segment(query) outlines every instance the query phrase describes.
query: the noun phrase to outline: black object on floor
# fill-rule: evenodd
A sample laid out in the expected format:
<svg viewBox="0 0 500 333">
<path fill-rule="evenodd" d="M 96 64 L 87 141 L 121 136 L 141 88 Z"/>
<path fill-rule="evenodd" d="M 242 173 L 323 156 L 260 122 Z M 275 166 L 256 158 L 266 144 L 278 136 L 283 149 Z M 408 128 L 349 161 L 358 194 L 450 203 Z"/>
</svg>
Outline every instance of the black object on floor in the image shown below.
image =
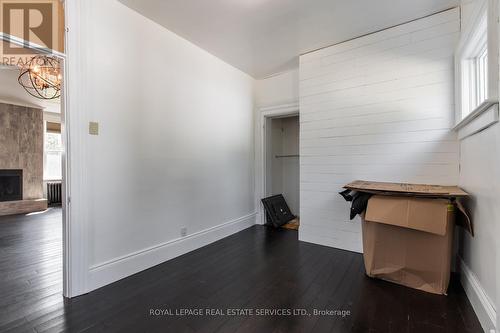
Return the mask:
<svg viewBox="0 0 500 333">
<path fill-rule="evenodd" d="M 280 227 L 285 224 L 296 218 L 291 212 L 282 194 L 262 199 L 262 200 L 266 213 L 268 224 L 269 224 L 276 228 Z"/>
</svg>

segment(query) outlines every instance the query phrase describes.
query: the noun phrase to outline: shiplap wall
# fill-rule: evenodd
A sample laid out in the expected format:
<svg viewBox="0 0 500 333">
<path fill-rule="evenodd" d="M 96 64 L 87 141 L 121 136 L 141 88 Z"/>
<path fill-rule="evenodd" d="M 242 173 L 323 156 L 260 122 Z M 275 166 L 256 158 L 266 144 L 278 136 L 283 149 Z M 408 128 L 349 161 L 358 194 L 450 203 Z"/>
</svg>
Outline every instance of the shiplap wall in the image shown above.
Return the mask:
<svg viewBox="0 0 500 333">
<path fill-rule="evenodd" d="M 359 217 L 354 222 L 348 221 L 349 206 L 338 193 L 343 185 L 355 179 L 420 183 L 457 184 L 459 171 L 459 152 L 456 134 L 451 130 L 454 119 L 454 64 L 453 55 L 460 31 L 459 9 L 453 9 L 301 56 L 300 63 L 300 141 L 301 167 L 300 178 L 301 226 L 299 236 L 301 240 L 353 251 L 362 252 L 361 232 Z"/>
</svg>

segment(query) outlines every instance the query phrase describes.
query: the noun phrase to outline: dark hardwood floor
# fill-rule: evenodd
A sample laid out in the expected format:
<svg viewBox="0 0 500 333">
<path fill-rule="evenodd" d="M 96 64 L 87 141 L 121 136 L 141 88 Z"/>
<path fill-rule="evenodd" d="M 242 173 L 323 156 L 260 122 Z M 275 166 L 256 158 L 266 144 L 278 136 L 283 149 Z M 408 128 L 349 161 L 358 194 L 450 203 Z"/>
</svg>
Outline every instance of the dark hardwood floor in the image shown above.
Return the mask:
<svg viewBox="0 0 500 333">
<path fill-rule="evenodd" d="M 86 295 L 70 300 L 64 300 L 62 296 L 61 245 L 61 211 L 56 209 L 40 215 L 0 218 L 0 332 L 7 332 L 229 332 L 466 332 L 481 332 L 481 327 L 459 283 L 454 278 L 448 296 L 437 296 L 365 277 L 362 255 L 306 243 L 299 242 L 295 231 L 273 230 L 257 226 Z M 305 315 L 265 315 L 265 309 L 285 309 L 304 309 Z M 182 309 L 203 309 L 204 315 L 179 315 Z M 248 309 L 253 315 L 227 313 L 228 309 Z M 314 315 L 314 309 L 340 311 L 333 314 Z M 204 309 L 220 309 L 225 315 L 207 315 Z M 153 310 L 164 313 L 156 316 L 149 313 Z M 166 315 L 164 310 L 170 310 L 173 315 Z"/>
</svg>

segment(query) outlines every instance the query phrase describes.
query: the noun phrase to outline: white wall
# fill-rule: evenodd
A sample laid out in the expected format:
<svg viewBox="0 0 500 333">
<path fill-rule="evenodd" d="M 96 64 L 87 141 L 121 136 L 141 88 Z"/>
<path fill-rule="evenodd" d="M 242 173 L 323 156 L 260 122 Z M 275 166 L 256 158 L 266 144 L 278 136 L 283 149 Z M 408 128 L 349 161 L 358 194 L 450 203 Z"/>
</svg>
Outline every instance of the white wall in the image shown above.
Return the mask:
<svg viewBox="0 0 500 333">
<path fill-rule="evenodd" d="M 259 108 L 268 107 L 293 103 L 297 103 L 299 99 L 299 69 L 295 69 L 290 71 L 279 74 L 256 82 L 256 98 L 255 96 L 256 103 Z"/>
<path fill-rule="evenodd" d="M 454 9 L 442 13 L 301 56 L 300 63 L 301 170 L 300 175 L 301 199 L 301 228 L 299 234 L 301 240 L 358 252 L 362 251 L 360 221 L 349 222 L 349 206 L 338 193 L 342 186 L 355 179 L 419 183 L 458 184 L 458 145 L 456 134 L 451 130 L 454 119 L 454 67 L 453 56 L 460 29 L 459 10 Z"/>
<path fill-rule="evenodd" d="M 114 0 L 85 0 L 78 14 L 81 21 L 81 61 L 71 80 L 78 81 L 85 121 L 97 121 L 100 125 L 100 136 L 84 136 L 86 165 L 84 186 L 88 189 L 80 202 L 88 202 L 87 214 L 90 240 L 88 257 L 90 271 L 87 289 L 91 290 L 199 247 L 247 227 L 255 223 L 254 188 L 254 135 L 253 116 L 254 80 L 248 76 Z M 188 237 L 181 238 L 181 228 L 187 228 Z"/>
<path fill-rule="evenodd" d="M 459 254 L 466 266 L 466 270 L 469 275 L 465 275 L 464 286 L 474 308 L 486 332 L 494 326 L 495 319 L 490 315 L 499 308 L 498 283 L 499 279 L 498 264 L 500 245 L 498 238 L 500 234 L 500 125 L 497 123 L 485 130 L 460 141 L 460 184 L 471 196 L 467 203 L 468 208 L 471 213 L 474 226 L 475 236 L 473 237 L 466 233 L 461 234 Z M 462 7 L 462 22 L 463 32 L 468 31 L 476 6 L 480 6 L 481 0 L 465 1 Z"/>
<path fill-rule="evenodd" d="M 467 233 L 463 232 L 460 244 L 460 255 L 464 262 L 477 278 L 478 282 L 485 293 L 491 305 L 498 304 L 496 292 L 498 287 L 498 275 L 495 274 L 496 260 L 498 253 L 498 241 L 500 218 L 500 126 L 496 124 L 482 132 L 462 140 L 460 144 L 460 161 L 461 165 L 460 184 L 472 197 L 467 203 L 468 210 L 471 212 L 475 234 L 473 238 Z M 482 323 L 488 318 L 483 318 Z"/>
</svg>

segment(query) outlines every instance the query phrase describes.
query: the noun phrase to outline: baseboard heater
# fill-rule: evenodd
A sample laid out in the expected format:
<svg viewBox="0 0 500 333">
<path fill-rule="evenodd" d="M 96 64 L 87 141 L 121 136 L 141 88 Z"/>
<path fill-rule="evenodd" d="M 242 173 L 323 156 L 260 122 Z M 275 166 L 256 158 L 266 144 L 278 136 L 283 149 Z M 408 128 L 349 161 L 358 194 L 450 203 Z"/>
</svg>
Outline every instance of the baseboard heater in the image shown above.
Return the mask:
<svg viewBox="0 0 500 333">
<path fill-rule="evenodd" d="M 51 206 L 57 206 L 62 204 L 62 186 L 61 182 L 50 182 L 52 183 L 47 183 L 47 195 L 48 205 Z"/>
</svg>

